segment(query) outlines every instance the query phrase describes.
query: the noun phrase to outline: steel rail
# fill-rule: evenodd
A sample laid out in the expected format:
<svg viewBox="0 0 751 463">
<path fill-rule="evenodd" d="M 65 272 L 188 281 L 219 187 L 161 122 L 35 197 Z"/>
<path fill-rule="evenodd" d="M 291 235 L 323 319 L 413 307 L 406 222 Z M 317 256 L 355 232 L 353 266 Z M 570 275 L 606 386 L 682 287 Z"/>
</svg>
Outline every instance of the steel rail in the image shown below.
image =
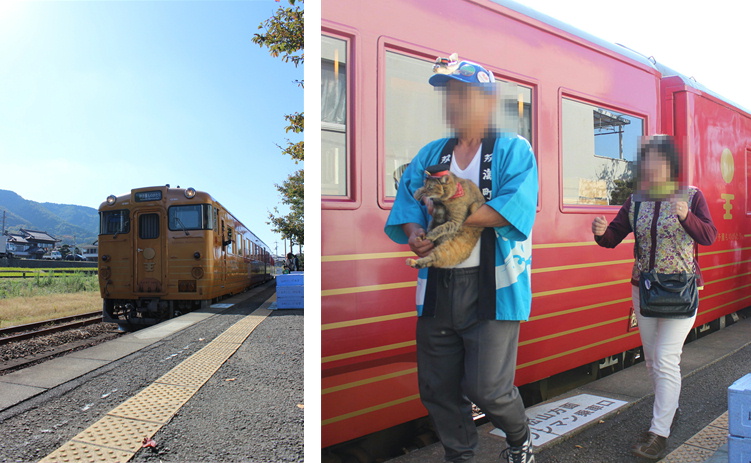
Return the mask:
<svg viewBox="0 0 751 463">
<path fill-rule="evenodd" d="M 79 327 L 102 322 L 102 316 L 101 311 L 93 312 L 39 322 L 0 329 L 0 345 L 53 333 Z"/>
</svg>

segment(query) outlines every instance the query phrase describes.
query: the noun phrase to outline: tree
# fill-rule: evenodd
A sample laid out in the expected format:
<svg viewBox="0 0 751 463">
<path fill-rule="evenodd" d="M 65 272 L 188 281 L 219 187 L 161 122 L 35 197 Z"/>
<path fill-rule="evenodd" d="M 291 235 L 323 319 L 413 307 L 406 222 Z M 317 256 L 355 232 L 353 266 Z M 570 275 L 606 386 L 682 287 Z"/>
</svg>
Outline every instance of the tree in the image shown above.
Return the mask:
<svg viewBox="0 0 751 463">
<path fill-rule="evenodd" d="M 252 42 L 269 49 L 271 56 L 281 58 L 283 62 L 292 62 L 296 67 L 304 62 L 304 13 L 302 8 L 303 0 L 287 0 L 291 6 L 279 8 L 272 17 L 263 22 L 258 28 L 262 32 L 254 34 Z M 290 212 L 286 215 L 281 215 L 276 206 L 269 214 L 269 223 L 273 231 L 301 245 L 304 245 L 304 171 L 300 169 L 289 176 L 284 183 L 275 185 L 282 197 L 282 203 L 289 206 Z M 284 155 L 289 155 L 296 163 L 304 161 L 304 145 L 302 141 L 293 143 L 288 138 L 286 147 L 278 146 Z M 304 112 L 299 112 L 284 116 L 287 122 L 286 132 L 301 134 L 304 130 Z M 296 81 L 299 87 L 304 88 L 304 81 Z"/>
</svg>

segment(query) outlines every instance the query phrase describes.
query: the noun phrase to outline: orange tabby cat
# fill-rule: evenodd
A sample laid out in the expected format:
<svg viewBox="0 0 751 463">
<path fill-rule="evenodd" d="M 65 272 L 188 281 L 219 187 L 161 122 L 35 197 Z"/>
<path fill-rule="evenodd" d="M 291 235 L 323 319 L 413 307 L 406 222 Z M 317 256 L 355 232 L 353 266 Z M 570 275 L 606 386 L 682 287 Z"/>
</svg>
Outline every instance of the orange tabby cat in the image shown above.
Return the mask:
<svg viewBox="0 0 751 463">
<path fill-rule="evenodd" d="M 435 242 L 435 246 L 428 256 L 416 259 L 407 259 L 407 264 L 414 268 L 433 267 L 445 268 L 455 266 L 468 258 L 476 244 L 482 232 L 483 228 L 464 226 L 463 224 L 467 217 L 478 209 L 485 201 L 478 187 L 471 181 L 459 178 L 449 171 L 446 171 L 426 177 L 425 184 L 415 192 L 414 197 L 421 202 L 424 196 L 433 199 L 433 206 L 432 219 L 425 239 Z"/>
</svg>

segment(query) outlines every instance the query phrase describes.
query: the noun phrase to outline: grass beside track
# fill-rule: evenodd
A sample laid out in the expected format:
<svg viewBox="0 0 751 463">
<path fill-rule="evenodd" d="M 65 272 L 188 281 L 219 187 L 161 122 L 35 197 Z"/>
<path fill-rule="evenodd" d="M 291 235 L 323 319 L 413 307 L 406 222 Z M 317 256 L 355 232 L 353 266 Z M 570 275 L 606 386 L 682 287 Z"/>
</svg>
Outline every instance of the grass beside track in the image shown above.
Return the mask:
<svg viewBox="0 0 751 463">
<path fill-rule="evenodd" d="M 37 274 L 33 277 L 22 279 L 0 279 L 0 328 L 2 328 L 95 311 L 101 309 L 101 297 L 99 292 L 97 276 L 76 273 L 57 276 Z"/>
<path fill-rule="evenodd" d="M 81 267 L 61 268 L 46 268 L 42 269 L 24 268 L 12 268 L 4 267 L 0 269 L 0 278 L 7 277 L 18 277 L 25 274 L 27 278 L 32 278 L 37 275 L 45 276 L 50 275 L 60 275 L 72 272 L 96 272 L 97 268 L 94 267 L 90 268 Z"/>
<path fill-rule="evenodd" d="M 102 300 L 98 291 L 96 292 L 84 292 L 65 294 L 53 294 L 37 296 L 0 299 L 0 328 L 4 328 L 62 317 L 101 310 Z"/>
</svg>

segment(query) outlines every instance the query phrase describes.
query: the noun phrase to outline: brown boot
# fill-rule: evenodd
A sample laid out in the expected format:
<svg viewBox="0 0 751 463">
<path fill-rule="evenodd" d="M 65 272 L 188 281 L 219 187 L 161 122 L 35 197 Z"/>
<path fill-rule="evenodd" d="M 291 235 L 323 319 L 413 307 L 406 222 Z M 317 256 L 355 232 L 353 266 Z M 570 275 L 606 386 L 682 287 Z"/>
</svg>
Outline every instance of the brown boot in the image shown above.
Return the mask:
<svg viewBox="0 0 751 463">
<path fill-rule="evenodd" d="M 666 449 L 667 445 L 667 438 L 655 434 L 651 432 L 647 432 L 642 439 L 632 446 L 632 453 L 639 457 L 651 460 L 659 460 Z"/>
</svg>

